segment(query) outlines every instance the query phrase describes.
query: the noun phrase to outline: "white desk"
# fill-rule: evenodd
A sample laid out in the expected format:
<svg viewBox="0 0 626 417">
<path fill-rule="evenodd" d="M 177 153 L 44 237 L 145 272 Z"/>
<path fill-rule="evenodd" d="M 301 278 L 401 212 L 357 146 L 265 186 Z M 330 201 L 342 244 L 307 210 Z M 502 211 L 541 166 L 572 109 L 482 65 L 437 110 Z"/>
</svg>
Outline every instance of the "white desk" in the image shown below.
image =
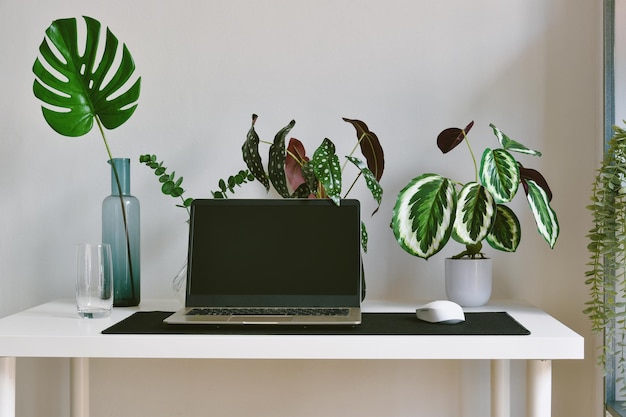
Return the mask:
<svg viewBox="0 0 626 417">
<path fill-rule="evenodd" d="M 582 337 L 542 311 L 519 302 L 490 303 L 487 307 L 465 309 L 469 311 L 506 311 L 532 333 L 527 336 L 345 336 L 209 335 L 101 335 L 102 330 L 140 310 L 154 310 L 173 311 L 178 307 L 171 301 L 144 301 L 139 308 L 115 308 L 110 318 L 91 320 L 78 318 L 73 300 L 64 300 L 49 303 L 0 319 L 0 417 L 15 417 L 15 391 L 16 357 L 71 357 L 71 417 L 86 417 L 89 409 L 89 358 L 201 358 L 224 359 L 392 359 L 399 360 L 450 359 L 491 359 L 492 417 L 510 416 L 510 359 L 527 359 L 527 416 L 532 417 L 547 417 L 551 415 L 551 360 L 584 358 L 584 341 Z M 412 312 L 418 303 L 409 304 L 366 301 L 364 310 L 370 312 Z"/>
</svg>

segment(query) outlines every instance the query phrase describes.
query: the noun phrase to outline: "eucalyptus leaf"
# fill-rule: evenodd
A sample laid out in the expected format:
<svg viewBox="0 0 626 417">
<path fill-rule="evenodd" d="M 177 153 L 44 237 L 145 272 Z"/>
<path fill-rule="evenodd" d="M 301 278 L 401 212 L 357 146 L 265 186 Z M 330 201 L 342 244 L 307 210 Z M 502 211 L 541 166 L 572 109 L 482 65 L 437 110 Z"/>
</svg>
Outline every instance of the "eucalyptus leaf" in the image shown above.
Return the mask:
<svg viewBox="0 0 626 417">
<path fill-rule="evenodd" d="M 114 129 L 126 122 L 133 114 L 136 109 L 140 92 L 141 78 L 132 81 L 136 66 L 126 45 L 122 45 L 118 66 L 114 66 L 117 57 L 119 41 L 107 27 L 104 45 L 100 45 L 101 24 L 93 18 L 83 17 L 86 28 L 84 45 L 77 44 L 79 39 L 76 18 L 55 20 L 46 31 L 46 36 L 39 48 L 40 54 L 33 66 L 33 72 L 36 76 L 33 86 L 33 91 L 36 97 L 46 104 L 42 105 L 43 117 L 53 129 L 62 135 L 74 137 L 84 135 L 92 129 L 96 117 L 106 129 Z"/>
</svg>

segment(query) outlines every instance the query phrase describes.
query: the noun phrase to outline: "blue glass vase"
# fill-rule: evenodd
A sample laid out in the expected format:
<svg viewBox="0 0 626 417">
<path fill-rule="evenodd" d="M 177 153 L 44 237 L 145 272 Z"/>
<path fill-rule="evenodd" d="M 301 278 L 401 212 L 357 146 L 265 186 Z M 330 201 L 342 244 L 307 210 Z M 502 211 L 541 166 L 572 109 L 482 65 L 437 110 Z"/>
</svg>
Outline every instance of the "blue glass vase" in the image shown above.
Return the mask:
<svg viewBox="0 0 626 417">
<path fill-rule="evenodd" d="M 124 158 L 115 158 L 108 162 L 111 166 L 111 195 L 105 198 L 102 205 L 102 242 L 110 244 L 112 254 L 113 272 L 114 306 L 137 306 L 140 302 L 140 207 L 139 200 L 130 194 L 130 159 Z M 122 212 L 122 204 L 124 208 Z"/>
</svg>

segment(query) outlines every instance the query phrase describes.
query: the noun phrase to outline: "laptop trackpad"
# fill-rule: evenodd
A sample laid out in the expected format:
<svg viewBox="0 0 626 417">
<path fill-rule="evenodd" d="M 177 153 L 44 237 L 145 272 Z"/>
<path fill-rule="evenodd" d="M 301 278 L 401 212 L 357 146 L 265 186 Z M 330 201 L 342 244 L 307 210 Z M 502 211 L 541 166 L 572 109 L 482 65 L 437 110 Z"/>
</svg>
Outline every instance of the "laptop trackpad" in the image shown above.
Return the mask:
<svg viewBox="0 0 626 417">
<path fill-rule="evenodd" d="M 268 324 L 283 323 L 292 321 L 293 317 L 289 316 L 246 316 L 238 315 L 230 318 L 229 321 L 238 322 L 245 324 Z"/>
</svg>

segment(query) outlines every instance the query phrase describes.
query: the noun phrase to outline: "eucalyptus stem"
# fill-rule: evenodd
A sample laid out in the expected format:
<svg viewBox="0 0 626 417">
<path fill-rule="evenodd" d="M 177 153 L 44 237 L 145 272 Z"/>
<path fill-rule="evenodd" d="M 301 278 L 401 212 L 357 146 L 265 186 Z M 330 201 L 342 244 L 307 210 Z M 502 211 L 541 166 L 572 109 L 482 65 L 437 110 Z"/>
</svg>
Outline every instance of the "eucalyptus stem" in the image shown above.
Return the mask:
<svg viewBox="0 0 626 417">
<path fill-rule="evenodd" d="M 113 171 L 116 183 L 118 188 L 118 192 L 123 219 L 125 232 L 127 252 L 130 276 L 131 290 L 133 300 L 136 296 L 133 275 L 133 269 L 128 225 L 122 190 L 121 183 L 117 169 L 113 161 L 113 157 L 102 125 L 98 116 L 94 116 L 96 122 L 102 136 L 103 140 Z"/>
</svg>

